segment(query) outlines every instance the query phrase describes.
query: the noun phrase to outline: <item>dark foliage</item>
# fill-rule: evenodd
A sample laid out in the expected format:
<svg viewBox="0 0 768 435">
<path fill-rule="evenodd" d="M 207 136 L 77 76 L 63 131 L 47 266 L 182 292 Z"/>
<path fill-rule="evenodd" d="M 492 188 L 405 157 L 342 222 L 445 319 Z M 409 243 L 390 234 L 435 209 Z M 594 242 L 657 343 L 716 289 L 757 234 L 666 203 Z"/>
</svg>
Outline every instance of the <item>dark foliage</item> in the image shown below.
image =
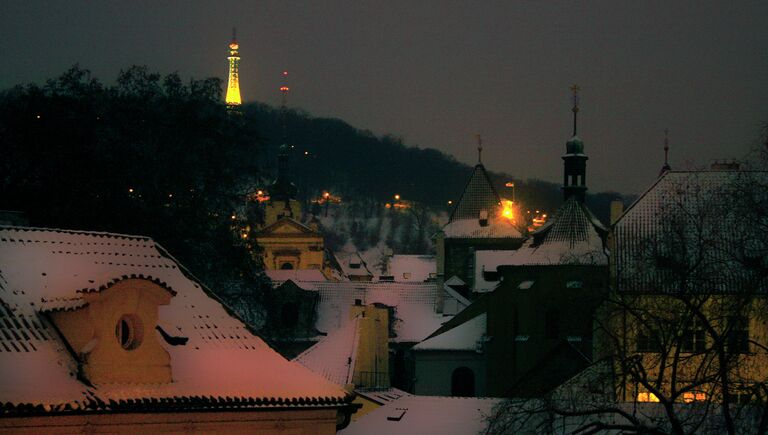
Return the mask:
<svg viewBox="0 0 768 435">
<path fill-rule="evenodd" d="M 221 85 L 217 79 L 193 80 L 185 85 L 176 73 L 163 77 L 136 65 L 121 72 L 114 86 L 106 86 L 91 77 L 88 71 L 76 66 L 41 87 L 35 85 L 19 86 L 0 94 L 0 143 L 2 150 L 0 189 L 0 208 L 24 211 L 32 225 L 148 235 L 158 241 L 207 284 L 220 290 L 232 291 L 251 286 L 258 269 L 244 249 L 233 241 L 229 219 L 240 183 L 256 170 L 242 155 L 255 154 L 254 135 L 238 117 L 228 115 L 221 101 Z"/>
</svg>

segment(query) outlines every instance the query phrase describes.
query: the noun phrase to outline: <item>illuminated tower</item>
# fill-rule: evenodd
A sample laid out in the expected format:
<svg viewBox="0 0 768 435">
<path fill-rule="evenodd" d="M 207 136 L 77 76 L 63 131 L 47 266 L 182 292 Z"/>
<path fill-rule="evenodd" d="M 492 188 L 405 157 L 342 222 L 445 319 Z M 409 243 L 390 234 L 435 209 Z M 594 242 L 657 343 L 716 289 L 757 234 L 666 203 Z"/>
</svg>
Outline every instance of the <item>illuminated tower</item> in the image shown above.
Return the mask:
<svg viewBox="0 0 768 435">
<path fill-rule="evenodd" d="M 566 154 L 562 156 L 564 163 L 564 179 L 563 186 L 564 198 L 565 200 L 574 195 L 579 202 L 583 202 L 585 198 L 586 188 L 586 162 L 589 158 L 584 153 L 584 144 L 577 135 L 577 115 L 579 111 L 579 97 L 578 93 L 580 89 L 578 85 L 573 85 L 571 89 L 573 93 L 573 136 L 566 144 Z"/>
<path fill-rule="evenodd" d="M 226 101 L 227 106 L 234 107 L 240 106 L 242 102 L 241 99 L 239 83 L 239 66 L 240 60 L 239 51 L 239 45 L 236 38 L 235 30 L 233 27 L 233 34 L 232 39 L 229 45 L 229 53 L 228 60 L 229 66 L 228 83 L 225 102 Z"/>
</svg>

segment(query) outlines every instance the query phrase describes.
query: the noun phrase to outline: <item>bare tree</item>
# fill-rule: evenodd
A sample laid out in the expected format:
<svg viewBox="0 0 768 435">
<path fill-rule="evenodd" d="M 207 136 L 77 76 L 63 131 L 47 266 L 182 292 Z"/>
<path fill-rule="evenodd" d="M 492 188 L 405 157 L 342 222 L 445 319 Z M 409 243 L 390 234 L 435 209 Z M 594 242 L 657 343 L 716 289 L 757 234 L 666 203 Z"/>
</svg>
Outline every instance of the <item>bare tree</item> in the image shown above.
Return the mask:
<svg viewBox="0 0 768 435">
<path fill-rule="evenodd" d="M 667 173 L 613 228 L 612 265 L 612 289 L 595 320 L 595 362 L 590 368 L 544 397 L 525 400 L 509 399 L 491 417 L 488 433 L 511 433 L 538 432 L 583 434 L 610 431 L 618 433 L 766 433 L 768 429 L 768 310 L 766 295 L 768 288 L 768 173 L 753 171 Z"/>
</svg>

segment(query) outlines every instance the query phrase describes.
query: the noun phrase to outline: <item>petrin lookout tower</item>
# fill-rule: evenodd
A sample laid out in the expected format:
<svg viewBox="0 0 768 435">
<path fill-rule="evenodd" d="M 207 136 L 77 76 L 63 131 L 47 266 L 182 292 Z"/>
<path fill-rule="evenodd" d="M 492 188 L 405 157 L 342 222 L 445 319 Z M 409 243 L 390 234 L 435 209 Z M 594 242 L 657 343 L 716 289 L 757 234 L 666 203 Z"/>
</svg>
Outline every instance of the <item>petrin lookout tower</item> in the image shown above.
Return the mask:
<svg viewBox="0 0 768 435">
<path fill-rule="evenodd" d="M 227 106 L 231 108 L 236 108 L 242 104 L 239 83 L 239 65 L 240 61 L 239 50 L 239 45 L 236 38 L 236 31 L 233 27 L 233 32 L 232 39 L 229 45 L 229 51 L 228 62 L 229 66 L 228 83 L 225 100 Z"/>
</svg>

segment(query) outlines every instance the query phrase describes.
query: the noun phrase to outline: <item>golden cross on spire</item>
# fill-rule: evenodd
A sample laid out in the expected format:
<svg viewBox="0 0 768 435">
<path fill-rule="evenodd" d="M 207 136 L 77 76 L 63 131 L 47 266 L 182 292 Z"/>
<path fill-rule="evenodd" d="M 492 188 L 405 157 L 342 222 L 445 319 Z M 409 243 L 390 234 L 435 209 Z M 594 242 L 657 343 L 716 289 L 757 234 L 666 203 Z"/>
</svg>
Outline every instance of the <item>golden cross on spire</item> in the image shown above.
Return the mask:
<svg viewBox="0 0 768 435">
<path fill-rule="evenodd" d="M 572 110 L 573 114 L 573 136 L 577 136 L 577 114 L 579 110 L 579 96 L 578 94 L 581 89 L 579 85 L 573 84 L 570 88 L 573 94 L 572 98 L 573 106 Z"/>
</svg>

